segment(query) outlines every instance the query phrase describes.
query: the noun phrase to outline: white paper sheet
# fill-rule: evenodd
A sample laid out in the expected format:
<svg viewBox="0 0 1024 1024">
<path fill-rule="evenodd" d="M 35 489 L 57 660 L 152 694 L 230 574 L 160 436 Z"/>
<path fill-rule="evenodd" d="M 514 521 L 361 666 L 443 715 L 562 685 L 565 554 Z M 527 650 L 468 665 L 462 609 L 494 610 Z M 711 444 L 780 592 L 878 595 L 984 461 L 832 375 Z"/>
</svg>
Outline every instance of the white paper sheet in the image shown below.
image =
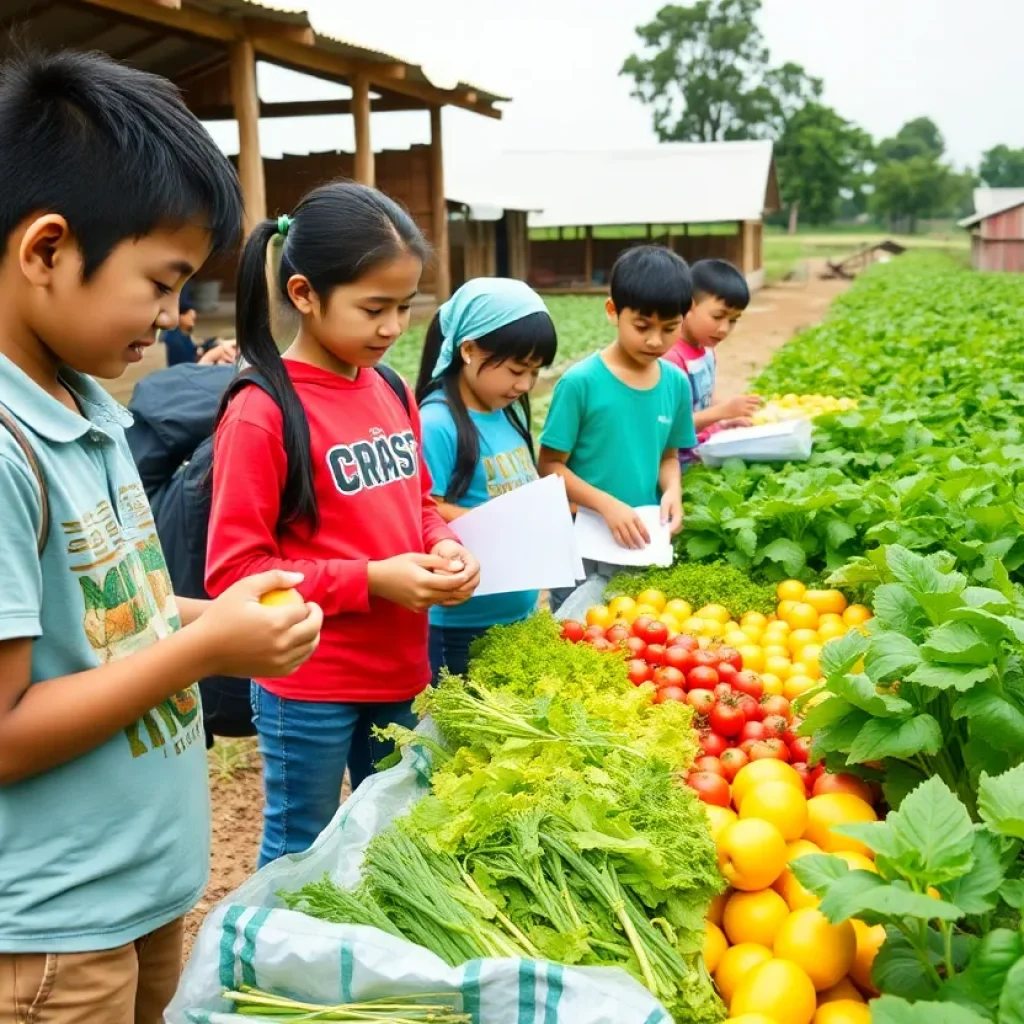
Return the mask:
<svg viewBox="0 0 1024 1024">
<path fill-rule="evenodd" d="M 570 508 L 563 480 L 557 476 L 548 476 L 490 500 L 449 524 L 460 540 L 477 558 L 481 567 L 481 580 L 476 596 L 532 590 L 572 587 L 583 577 L 582 559 L 577 549 Z"/>
<path fill-rule="evenodd" d="M 576 541 L 581 557 L 599 562 L 622 566 L 642 566 L 655 565 L 667 567 L 673 563 L 673 552 L 669 527 L 661 523 L 661 515 L 659 506 L 646 506 L 635 509 L 647 528 L 651 541 L 645 548 L 639 550 L 622 547 L 615 539 L 602 517 L 591 509 L 579 508 L 575 523 Z"/>
</svg>

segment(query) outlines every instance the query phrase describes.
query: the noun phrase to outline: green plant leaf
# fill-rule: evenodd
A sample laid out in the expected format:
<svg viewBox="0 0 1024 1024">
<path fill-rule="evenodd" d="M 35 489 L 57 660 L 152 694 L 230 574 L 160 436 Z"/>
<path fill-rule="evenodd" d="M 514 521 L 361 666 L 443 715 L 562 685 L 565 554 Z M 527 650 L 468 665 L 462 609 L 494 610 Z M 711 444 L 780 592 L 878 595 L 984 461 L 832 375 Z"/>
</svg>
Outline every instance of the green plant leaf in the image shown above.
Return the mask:
<svg viewBox="0 0 1024 1024">
<path fill-rule="evenodd" d="M 830 681 L 829 688 L 833 693 L 874 716 L 885 718 L 905 718 L 913 712 L 913 706 L 905 700 L 892 694 L 879 692 L 868 676 L 861 674 L 849 674 Z"/>
<path fill-rule="evenodd" d="M 1016 704 L 989 689 L 978 688 L 960 696 L 953 705 L 952 714 L 955 719 L 968 718 L 973 736 L 993 749 L 1015 753 L 1024 749 L 1024 713 Z"/>
<path fill-rule="evenodd" d="M 892 925 L 886 927 L 887 938 L 876 956 L 872 969 L 872 980 L 877 989 L 887 994 L 883 999 L 889 999 L 896 1003 L 903 999 L 926 1000 L 937 996 L 939 989 L 931 975 L 926 972 L 919 956 L 904 934 Z M 883 1000 L 875 1000 L 872 1006 L 876 1006 Z"/>
<path fill-rule="evenodd" d="M 883 632 L 872 638 L 864 658 L 866 674 L 874 683 L 887 682 L 901 679 L 921 664 L 921 652 L 916 644 L 907 637 L 895 632 Z"/>
<path fill-rule="evenodd" d="M 998 1024 L 1024 1024 L 1024 957 L 1010 969 L 1006 976 L 999 1005 Z"/>
<path fill-rule="evenodd" d="M 825 644 L 821 652 L 819 663 L 822 675 L 827 679 L 850 672 L 867 650 L 870 642 L 868 638 L 857 630 L 851 630 L 841 637 L 832 640 Z"/>
<path fill-rule="evenodd" d="M 899 808 L 906 796 L 925 780 L 925 776 L 920 770 L 904 761 L 893 759 L 886 762 L 884 779 L 882 783 L 885 800 L 889 807 L 894 810 Z"/>
<path fill-rule="evenodd" d="M 919 639 L 921 631 L 927 623 L 927 619 L 920 605 L 908 589 L 898 584 L 884 584 L 875 590 L 872 600 L 876 629 L 895 632 L 914 639 Z"/>
<path fill-rule="evenodd" d="M 698 560 L 704 559 L 718 552 L 721 547 L 721 540 L 713 535 L 696 533 L 687 537 L 685 542 L 687 554 L 692 558 Z"/>
<path fill-rule="evenodd" d="M 965 970 L 945 984 L 942 995 L 945 1000 L 976 1007 L 994 1016 L 999 1007 L 1000 998 L 1010 971 L 1024 954 L 1024 939 L 1018 931 L 1000 928 L 987 933 L 975 947 Z"/>
<path fill-rule="evenodd" d="M 806 554 L 803 548 L 794 541 L 787 538 L 778 538 L 766 546 L 762 551 L 764 559 L 781 565 L 787 574 L 792 577 L 798 576 L 806 566 Z"/>
<path fill-rule="evenodd" d="M 834 883 L 852 872 L 847 863 L 841 858 L 825 854 L 812 854 L 800 857 L 790 863 L 789 866 L 798 880 L 807 890 L 820 897 L 826 894 Z"/>
<path fill-rule="evenodd" d="M 1011 907 L 1019 911 L 1024 911 L 1024 880 L 1020 879 L 1012 879 L 1004 882 L 999 891 L 1000 897 Z"/>
<path fill-rule="evenodd" d="M 944 898 L 961 907 L 967 915 L 981 915 L 989 912 L 996 906 L 1000 889 L 1005 879 L 1005 869 L 1001 844 L 998 838 L 986 829 L 978 827 L 975 831 L 971 855 L 972 864 L 969 871 L 938 887 Z"/>
<path fill-rule="evenodd" d="M 1024 763 L 999 776 L 993 777 L 982 772 L 978 786 L 978 813 L 994 832 L 1024 841 Z"/>
<path fill-rule="evenodd" d="M 885 995 L 871 1003 L 871 1024 L 992 1024 L 987 1018 L 970 1009 L 950 1003 L 918 1001 L 912 1004 L 901 998 Z M 921 965 L 918 961 L 918 969 L 920 973 Z"/>
<path fill-rule="evenodd" d="M 940 690 L 954 689 L 960 692 L 964 692 L 993 677 L 995 670 L 993 666 L 976 667 L 928 662 L 923 662 L 906 678 L 921 685 Z"/>
<path fill-rule="evenodd" d="M 928 557 L 916 554 L 899 545 L 890 545 L 886 550 L 886 558 L 887 564 L 897 581 L 911 590 L 925 594 L 959 592 L 964 586 L 963 577 L 957 574 L 941 572 Z"/>
<path fill-rule="evenodd" d="M 990 643 L 969 623 L 961 621 L 951 621 L 942 624 L 931 631 L 921 648 L 922 652 L 929 660 L 946 664 L 977 666 L 989 666 L 998 652 L 993 649 Z"/>
<path fill-rule="evenodd" d="M 902 882 L 887 883 L 880 875 L 870 871 L 854 870 L 836 878 L 822 894 L 821 910 L 834 924 L 854 917 L 870 924 L 887 924 L 906 917 L 911 917 L 926 921 L 936 919 L 955 921 L 964 915 L 962 909 L 948 902 L 914 892 Z M 800 858 L 789 866 L 799 878 L 797 866 L 807 858 Z"/>
<path fill-rule="evenodd" d="M 908 758 L 920 753 L 935 755 L 942 746 L 942 734 L 938 722 L 930 714 L 922 714 L 908 719 L 873 719 L 865 724 L 858 734 L 849 751 L 851 762 L 866 763 L 888 757 Z"/>
</svg>

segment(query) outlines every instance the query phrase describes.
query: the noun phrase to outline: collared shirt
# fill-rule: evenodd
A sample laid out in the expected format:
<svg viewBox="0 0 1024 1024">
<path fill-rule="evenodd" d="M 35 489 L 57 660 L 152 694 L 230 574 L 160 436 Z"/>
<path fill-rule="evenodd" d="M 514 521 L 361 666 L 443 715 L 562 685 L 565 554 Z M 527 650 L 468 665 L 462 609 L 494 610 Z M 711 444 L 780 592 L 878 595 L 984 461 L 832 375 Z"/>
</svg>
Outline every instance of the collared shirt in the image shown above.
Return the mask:
<svg viewBox="0 0 1024 1024">
<path fill-rule="evenodd" d="M 209 857 L 209 811 L 205 748 L 197 686 L 177 693 L 95 749 L 53 769 L 0 788 L 0 952 L 80 952 L 110 949 L 132 941 L 188 912 L 206 886 Z M 180 627 L 179 617 L 152 516 L 123 433 L 131 418 L 94 380 L 66 369 L 61 378 L 78 402 L 79 415 L 45 392 L 8 359 L 0 355 L 0 402 L 20 425 L 41 466 L 50 507 L 50 529 L 41 558 L 36 549 L 42 504 L 39 486 L 21 449 L 7 431 L 0 429 L 0 562 L 0 641 L 33 638 L 30 685 L 83 672 L 144 649 Z"/>
</svg>

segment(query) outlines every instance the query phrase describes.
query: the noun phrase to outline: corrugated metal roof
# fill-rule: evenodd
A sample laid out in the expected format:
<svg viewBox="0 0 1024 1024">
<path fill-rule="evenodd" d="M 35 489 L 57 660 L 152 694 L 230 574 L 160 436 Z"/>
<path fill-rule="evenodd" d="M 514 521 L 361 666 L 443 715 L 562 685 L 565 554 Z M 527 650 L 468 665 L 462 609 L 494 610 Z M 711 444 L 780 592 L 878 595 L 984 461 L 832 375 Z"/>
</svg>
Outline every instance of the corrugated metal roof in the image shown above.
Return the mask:
<svg viewBox="0 0 1024 1024">
<path fill-rule="evenodd" d="M 970 216 L 959 221 L 958 225 L 963 228 L 970 228 L 989 217 L 1008 211 L 1024 204 L 1024 188 L 976 188 L 973 194 L 975 213 Z"/>
<path fill-rule="evenodd" d="M 655 223 L 690 224 L 761 219 L 766 211 L 779 207 L 770 140 L 706 143 L 671 143 L 635 150 L 511 152 L 472 172 L 455 166 L 449 170 L 461 188 L 476 195 L 519 195 L 535 197 L 526 209 L 544 208 L 530 217 L 531 227 L 600 226 Z"/>
</svg>

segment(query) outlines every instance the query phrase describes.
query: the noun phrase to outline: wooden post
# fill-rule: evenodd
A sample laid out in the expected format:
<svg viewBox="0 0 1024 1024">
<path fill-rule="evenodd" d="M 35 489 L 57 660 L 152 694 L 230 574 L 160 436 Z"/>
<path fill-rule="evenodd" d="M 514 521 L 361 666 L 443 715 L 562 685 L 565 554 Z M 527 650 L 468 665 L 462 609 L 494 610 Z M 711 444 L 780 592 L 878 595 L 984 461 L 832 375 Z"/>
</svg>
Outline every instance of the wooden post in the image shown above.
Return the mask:
<svg viewBox="0 0 1024 1024">
<path fill-rule="evenodd" d="M 654 236 L 653 231 L 653 224 L 649 223 L 646 226 L 646 238 L 648 242 L 652 241 Z"/>
<path fill-rule="evenodd" d="M 585 283 L 588 290 L 593 284 L 593 274 L 594 270 L 593 261 L 593 231 L 592 226 L 587 225 L 585 229 L 584 264 L 584 269 Z"/>
<path fill-rule="evenodd" d="M 229 52 L 229 70 L 231 97 L 239 130 L 238 174 L 244 197 L 244 228 L 247 236 L 257 223 L 267 217 L 265 179 L 259 139 L 259 99 L 257 90 L 255 53 L 251 40 L 241 39 L 231 44 Z"/>
<path fill-rule="evenodd" d="M 355 177 L 358 182 L 372 187 L 375 183 L 375 170 L 370 128 L 371 106 L 369 91 L 369 80 L 364 76 L 354 76 L 351 83 L 352 93 L 352 109 L 355 125 Z"/>
<path fill-rule="evenodd" d="M 431 106 L 430 111 L 431 141 L 430 154 L 433 235 L 432 239 L 436 257 L 435 298 L 439 304 L 450 298 L 451 284 L 447 205 L 445 192 L 442 131 L 442 106 Z"/>
</svg>

